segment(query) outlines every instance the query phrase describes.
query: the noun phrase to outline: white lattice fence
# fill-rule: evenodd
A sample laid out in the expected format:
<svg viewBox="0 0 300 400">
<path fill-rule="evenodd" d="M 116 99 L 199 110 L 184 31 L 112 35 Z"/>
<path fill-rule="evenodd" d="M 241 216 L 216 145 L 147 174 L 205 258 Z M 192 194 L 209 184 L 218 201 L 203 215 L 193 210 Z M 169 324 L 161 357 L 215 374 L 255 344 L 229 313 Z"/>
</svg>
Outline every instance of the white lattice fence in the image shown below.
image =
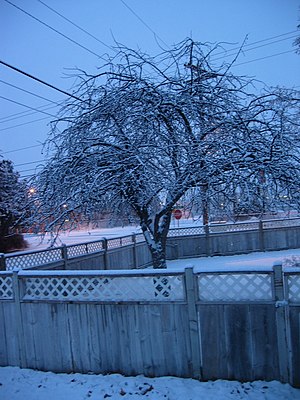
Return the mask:
<svg viewBox="0 0 300 400">
<path fill-rule="evenodd" d="M 67 254 L 68 258 L 71 258 L 87 254 L 87 248 L 86 244 L 78 244 L 80 245 L 76 245 L 68 246 L 67 249 Z"/>
<path fill-rule="evenodd" d="M 78 273 L 56 272 L 49 273 L 27 272 L 19 273 L 18 279 L 21 280 L 21 299 L 28 300 L 75 301 L 185 301 L 184 278 L 184 273 L 168 274 L 155 273 L 143 274 L 132 273 L 126 274 L 95 274 L 92 270 Z M 199 301 L 209 302 L 274 301 L 274 291 L 273 272 L 234 272 L 204 272 L 196 273 Z M 291 303 L 300 303 L 300 272 L 284 272 L 285 299 Z M 0 273 L 0 300 L 14 299 L 12 273 Z"/>
<path fill-rule="evenodd" d="M 90 242 L 79 244 L 68 246 L 67 247 L 67 252 L 68 258 L 72 258 L 92 253 L 99 251 L 100 251 L 104 250 L 103 241 L 96 241 L 94 242 Z"/>
<path fill-rule="evenodd" d="M 184 300 L 183 275 L 168 276 L 170 275 L 130 276 L 101 276 L 97 275 L 73 276 L 64 275 L 54 276 L 30 276 L 22 277 L 23 293 L 23 300 L 43 300 L 66 301 L 165 301 Z"/>
<path fill-rule="evenodd" d="M 205 232 L 203 225 L 198 227 L 195 227 L 179 228 L 170 229 L 168 233 L 168 237 L 183 236 L 195 235 L 204 234 Z"/>
<path fill-rule="evenodd" d="M 296 219 L 277 220 L 263 221 L 263 227 L 264 229 L 268 229 L 284 227 L 300 226 L 300 218 L 294 218 Z"/>
<path fill-rule="evenodd" d="M 104 249 L 103 242 L 104 241 L 99 241 L 95 242 L 87 243 L 87 249 L 88 253 L 91 253 L 103 250 Z"/>
<path fill-rule="evenodd" d="M 42 251 L 25 254 L 21 254 L 16 256 L 8 257 L 6 259 L 6 270 L 12 270 L 15 268 L 20 269 L 24 269 L 37 266 L 41 266 L 50 263 L 60 261 L 62 260 L 62 253 L 60 247 L 55 249 L 50 249 Z"/>
<path fill-rule="evenodd" d="M 14 297 L 13 288 L 12 273 L 8 274 L 2 274 L 1 272 L 0 277 L 0 300 L 6 300 L 13 299 Z"/>
<path fill-rule="evenodd" d="M 135 242 L 138 243 L 145 242 L 145 238 L 143 234 L 136 234 L 135 237 Z"/>
<path fill-rule="evenodd" d="M 121 237 L 107 240 L 107 247 L 108 249 L 113 248 L 120 247 L 128 245 L 133 244 L 133 239 L 131 235 L 129 236 Z"/>
<path fill-rule="evenodd" d="M 217 225 L 209 226 L 209 232 L 212 233 L 231 232 L 235 232 L 252 230 L 256 230 L 260 227 L 258 222 L 252 222 L 250 223 L 248 222 L 246 223 L 229 224 L 223 225 Z"/>
<path fill-rule="evenodd" d="M 265 273 L 234 273 L 201 273 L 198 277 L 199 300 L 204 301 L 270 301 L 273 299 L 272 288 L 272 275 Z"/>
<path fill-rule="evenodd" d="M 287 274 L 285 274 L 285 280 L 286 284 L 285 289 L 286 287 L 286 292 L 287 300 L 292 303 L 300 303 L 300 271 L 299 273 Z"/>
</svg>

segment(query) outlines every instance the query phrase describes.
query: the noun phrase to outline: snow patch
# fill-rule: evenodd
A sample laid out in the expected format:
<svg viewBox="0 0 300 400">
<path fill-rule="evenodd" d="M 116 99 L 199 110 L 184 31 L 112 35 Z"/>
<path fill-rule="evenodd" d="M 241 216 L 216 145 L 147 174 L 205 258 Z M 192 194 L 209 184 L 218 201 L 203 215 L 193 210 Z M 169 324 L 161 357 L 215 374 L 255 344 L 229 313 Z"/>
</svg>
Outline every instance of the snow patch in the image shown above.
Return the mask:
<svg viewBox="0 0 300 400">
<path fill-rule="evenodd" d="M 144 398 L 151 400 L 197 400 L 201 399 L 210 400 L 232 399 L 263 400 L 300 400 L 300 390 L 276 381 L 269 382 L 259 381 L 242 383 L 237 381 L 227 381 L 223 380 L 200 382 L 196 380 L 171 377 L 148 378 L 141 375 L 134 377 L 125 377 L 119 374 L 102 375 L 92 374 L 57 374 L 50 372 L 43 372 L 15 367 L 1 367 L 0 372 L 0 400 L 64 400 L 68 399 L 77 400 L 89 399 L 94 400 L 116 400 L 125 399 L 140 400 Z"/>
</svg>

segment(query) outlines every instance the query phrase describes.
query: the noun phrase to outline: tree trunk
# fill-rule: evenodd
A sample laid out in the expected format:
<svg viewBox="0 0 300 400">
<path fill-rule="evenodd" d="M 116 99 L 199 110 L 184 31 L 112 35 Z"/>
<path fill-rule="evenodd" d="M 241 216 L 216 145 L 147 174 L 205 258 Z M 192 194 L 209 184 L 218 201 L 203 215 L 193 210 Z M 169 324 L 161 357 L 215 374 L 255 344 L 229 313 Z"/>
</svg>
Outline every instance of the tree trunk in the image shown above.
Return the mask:
<svg viewBox="0 0 300 400">
<path fill-rule="evenodd" d="M 156 243 L 156 245 L 155 246 L 151 246 L 150 249 L 152 257 L 153 263 L 153 268 L 156 269 L 163 269 L 167 268 L 166 261 L 166 246 L 163 246 L 162 243 Z"/>
<path fill-rule="evenodd" d="M 203 225 L 208 225 L 209 221 L 209 208 L 207 195 L 208 189 L 208 184 L 204 184 L 201 189 L 202 199 L 202 207 L 203 221 Z"/>
<path fill-rule="evenodd" d="M 166 260 L 166 249 L 167 235 L 169 230 L 172 212 L 171 207 L 163 213 L 155 215 L 154 218 L 149 218 L 148 211 L 141 214 L 141 227 L 147 244 L 152 256 L 153 268 L 158 269 L 167 269 Z"/>
</svg>

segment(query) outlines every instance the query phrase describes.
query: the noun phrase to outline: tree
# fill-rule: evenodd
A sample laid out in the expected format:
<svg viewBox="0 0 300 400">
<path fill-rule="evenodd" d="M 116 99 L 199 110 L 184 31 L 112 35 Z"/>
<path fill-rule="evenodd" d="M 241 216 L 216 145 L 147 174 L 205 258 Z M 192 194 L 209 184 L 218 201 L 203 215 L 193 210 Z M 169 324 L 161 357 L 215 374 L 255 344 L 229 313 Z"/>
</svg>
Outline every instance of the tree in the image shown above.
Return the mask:
<svg viewBox="0 0 300 400">
<path fill-rule="evenodd" d="M 152 255 L 154 268 L 166 268 L 166 240 L 173 208 L 183 195 L 192 188 L 200 188 L 203 204 L 221 192 L 230 202 L 235 201 L 237 188 L 242 187 L 246 203 L 253 203 L 253 196 L 262 197 L 258 190 L 262 171 L 269 184 L 275 183 L 274 190 L 283 190 L 298 201 L 298 196 L 294 190 L 299 184 L 298 131 L 295 125 L 299 117 L 294 93 L 278 90 L 256 96 L 250 93 L 251 81 L 234 75 L 230 72 L 230 65 L 216 66 L 211 60 L 215 50 L 189 39 L 154 58 L 130 49 L 120 48 L 120 61 L 110 60 L 95 77 L 82 72 L 78 75 L 81 80 L 76 96 L 82 99 L 68 102 L 53 125 L 49 139 L 50 159 L 44 170 L 40 173 L 36 184 L 39 190 L 39 214 L 47 223 L 46 230 L 57 229 L 72 217 L 74 221 L 82 215 L 89 216 L 95 211 L 108 206 L 116 213 L 125 208 L 139 218 L 141 228 Z"/>
<path fill-rule="evenodd" d="M 14 248 L 22 248 L 27 246 L 21 235 L 17 236 L 15 235 L 8 238 L 6 236 L 13 234 L 16 227 L 17 222 L 19 222 L 22 215 L 26 197 L 26 186 L 20 181 L 18 173 L 14 171 L 13 165 L 10 160 L 1 160 L 0 163 L 0 239 L 1 243 L 0 247 L 0 251 L 6 251 L 13 247 Z"/>
</svg>

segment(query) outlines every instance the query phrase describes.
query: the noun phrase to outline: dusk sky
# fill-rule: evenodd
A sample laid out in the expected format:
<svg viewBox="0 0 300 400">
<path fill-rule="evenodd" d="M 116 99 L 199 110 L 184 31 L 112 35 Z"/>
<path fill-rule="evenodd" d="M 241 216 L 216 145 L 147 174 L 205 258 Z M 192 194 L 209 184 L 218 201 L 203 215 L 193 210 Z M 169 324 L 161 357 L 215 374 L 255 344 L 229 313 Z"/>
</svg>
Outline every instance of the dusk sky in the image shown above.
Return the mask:
<svg viewBox="0 0 300 400">
<path fill-rule="evenodd" d="M 42 0 L 0 0 L 0 13 L 1 56 L 0 60 L 53 85 L 62 90 L 72 93 L 75 81 L 72 69 L 79 68 L 93 74 L 103 62 L 102 56 L 106 53 L 113 54 L 114 39 L 126 46 L 140 49 L 153 55 L 161 51 L 158 45 L 167 48 L 191 36 L 195 41 L 216 43 L 227 42 L 226 48 L 231 51 L 220 55 L 220 62 L 232 60 L 238 48 L 247 37 L 244 49 L 232 71 L 239 75 L 246 75 L 257 79 L 270 86 L 281 86 L 300 89 L 300 55 L 296 54 L 293 42 L 300 31 L 296 28 L 300 21 L 300 0 L 294 0 L 108 0 Z M 62 104 L 68 97 L 0 64 L 0 154 L 14 162 L 16 168 L 24 177 L 32 175 L 38 165 L 44 163 L 45 155 L 41 154 L 42 144 L 45 140 L 49 131 L 49 122 L 54 119 L 60 107 L 57 103 Z M 62 16 L 77 24 L 82 30 L 65 20 Z M 37 111 L 41 106 L 44 113 Z M 35 96 L 20 89 L 32 92 Z"/>
</svg>

